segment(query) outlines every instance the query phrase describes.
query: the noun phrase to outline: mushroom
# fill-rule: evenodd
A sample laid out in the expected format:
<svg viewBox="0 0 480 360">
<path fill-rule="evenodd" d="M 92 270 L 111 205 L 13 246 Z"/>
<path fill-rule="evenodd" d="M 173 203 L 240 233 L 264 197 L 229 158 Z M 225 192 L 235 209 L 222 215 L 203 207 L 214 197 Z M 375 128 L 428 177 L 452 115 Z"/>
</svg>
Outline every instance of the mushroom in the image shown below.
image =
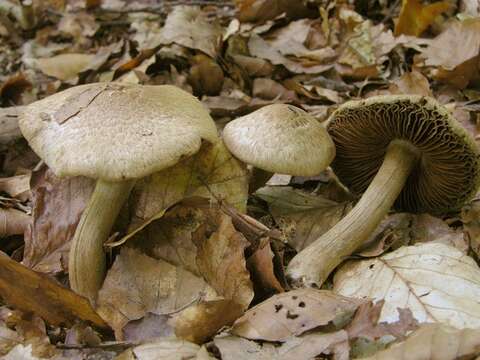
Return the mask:
<svg viewBox="0 0 480 360">
<path fill-rule="evenodd" d="M 341 181 L 355 194 L 364 194 L 354 208 L 335 226 L 295 256 L 288 265 L 287 274 L 295 286 L 321 286 L 332 270 L 361 245 L 375 229 L 394 204 L 396 208 L 409 212 L 439 214 L 458 209 L 476 193 L 480 181 L 479 152 L 473 139 L 456 121 L 447 110 L 431 98 L 412 95 L 376 96 L 365 100 L 347 102 L 331 115 L 327 129 L 336 146 L 337 154 L 332 167 Z"/>
<path fill-rule="evenodd" d="M 151 86 L 111 83 L 95 83 L 71 88 L 28 105 L 19 121 L 20 129 L 33 149 L 58 176 L 86 176 L 97 180 L 95 189 L 82 215 L 73 238 L 69 258 L 69 277 L 71 287 L 78 293 L 94 301 L 105 275 L 105 259 L 103 244 L 109 235 L 116 218 L 137 179 L 174 165 L 183 157 L 190 156 L 199 150 L 203 140 L 217 142 L 217 132 L 215 124 L 202 104 L 189 93 L 170 85 Z"/>
<path fill-rule="evenodd" d="M 264 182 L 275 173 L 287 174 L 301 176 L 311 176 L 316 175 L 328 167 L 335 155 L 335 147 L 326 130 L 318 121 L 303 110 L 292 105 L 280 104 L 272 104 L 229 122 L 223 130 L 223 139 L 230 152 L 242 161 L 255 167 L 253 177 L 262 177 Z"/>
</svg>

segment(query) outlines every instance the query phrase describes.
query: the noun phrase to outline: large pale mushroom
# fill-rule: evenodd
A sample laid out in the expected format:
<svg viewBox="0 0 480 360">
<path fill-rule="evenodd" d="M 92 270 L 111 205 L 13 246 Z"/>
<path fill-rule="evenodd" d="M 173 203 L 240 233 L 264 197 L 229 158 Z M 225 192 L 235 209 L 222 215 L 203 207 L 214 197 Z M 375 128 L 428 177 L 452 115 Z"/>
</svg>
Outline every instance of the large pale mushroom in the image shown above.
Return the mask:
<svg viewBox="0 0 480 360">
<path fill-rule="evenodd" d="M 69 276 L 71 287 L 77 292 L 94 301 L 105 275 L 105 257 L 102 244 L 108 237 L 119 212 L 133 187 L 135 180 L 174 165 L 183 157 L 190 156 L 199 150 L 204 139 L 214 143 L 217 139 L 217 131 L 213 121 L 204 107 L 196 98 L 180 89 L 170 85 L 150 86 L 110 83 L 96 83 L 74 87 L 31 104 L 25 110 L 19 122 L 21 130 L 33 149 L 58 176 L 86 176 L 97 180 L 94 192 L 81 218 L 72 241 L 69 257 Z"/>
<path fill-rule="evenodd" d="M 244 162 L 266 173 L 265 179 L 275 173 L 303 176 L 315 176 L 328 167 L 335 155 L 335 147 L 326 130 L 316 119 L 303 110 L 291 105 L 281 104 L 274 104 L 266 106 L 247 115 L 233 120 L 226 125 L 223 132 L 223 139 L 230 152 Z"/>
<path fill-rule="evenodd" d="M 439 214 L 458 209 L 476 193 L 480 181 L 479 152 L 473 139 L 457 122 L 446 109 L 430 97 L 398 95 L 373 97 L 366 100 L 348 102 L 333 113 L 329 121 L 328 131 L 335 143 L 337 154 L 332 166 L 341 181 L 356 194 L 364 193 L 358 203 L 340 222 L 294 257 L 288 266 L 287 273 L 295 286 L 321 286 L 332 270 L 357 249 L 371 234 L 394 204 L 396 208 L 411 212 L 424 212 Z"/>
</svg>

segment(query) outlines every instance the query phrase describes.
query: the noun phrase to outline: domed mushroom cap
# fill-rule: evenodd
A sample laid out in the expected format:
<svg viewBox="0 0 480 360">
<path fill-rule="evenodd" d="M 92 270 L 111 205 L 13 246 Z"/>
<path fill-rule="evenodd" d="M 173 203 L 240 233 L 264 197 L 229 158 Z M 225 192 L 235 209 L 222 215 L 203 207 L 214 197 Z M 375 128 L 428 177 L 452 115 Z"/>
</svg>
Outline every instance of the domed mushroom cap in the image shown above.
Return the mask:
<svg viewBox="0 0 480 360">
<path fill-rule="evenodd" d="M 187 92 L 170 85 L 150 86 L 110 83 L 96 83 L 70 88 L 29 105 L 19 122 L 21 130 L 33 149 L 58 176 L 75 176 L 80 175 L 112 181 L 142 177 L 173 165 L 183 156 L 188 156 L 198 151 L 201 145 L 202 139 L 212 142 L 217 140 L 217 131 L 215 125 L 208 112 L 198 100 Z"/>
<path fill-rule="evenodd" d="M 264 170 L 276 173 L 304 176 L 313 176 L 324 170 L 330 163 L 335 155 L 335 147 L 324 127 L 314 118 L 301 109 L 290 105 L 280 104 L 272 104 L 264 107 L 245 116 L 235 119 L 227 124 L 223 132 L 223 138 L 226 145 L 235 156 L 244 162 Z"/>
<path fill-rule="evenodd" d="M 441 213 L 459 208 L 476 193 L 480 181 L 479 152 L 473 139 L 450 114 L 447 110 L 431 98 L 411 95 L 398 95 L 396 96 L 376 96 L 360 101 L 351 101 L 341 106 L 329 119 L 328 131 L 336 146 L 337 154 L 332 166 L 341 181 L 355 193 L 361 193 L 366 190 L 381 165 L 389 143 L 396 138 L 409 142 L 418 153 L 419 159 L 396 202 L 397 208 L 413 212 Z"/>
</svg>

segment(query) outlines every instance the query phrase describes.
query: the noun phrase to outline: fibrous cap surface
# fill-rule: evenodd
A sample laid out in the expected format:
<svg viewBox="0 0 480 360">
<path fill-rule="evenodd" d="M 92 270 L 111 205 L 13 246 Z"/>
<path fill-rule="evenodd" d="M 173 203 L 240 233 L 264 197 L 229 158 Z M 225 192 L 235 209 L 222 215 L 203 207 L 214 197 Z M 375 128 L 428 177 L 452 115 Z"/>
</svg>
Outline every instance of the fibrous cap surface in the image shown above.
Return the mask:
<svg viewBox="0 0 480 360">
<path fill-rule="evenodd" d="M 431 98 L 413 95 L 394 95 L 390 96 L 377 96 L 359 101 L 351 101 L 341 106 L 329 119 L 328 130 L 337 148 L 337 155 L 332 164 L 333 169 L 343 183 L 355 193 L 361 193 L 365 191 L 381 165 L 389 143 L 395 139 L 407 141 L 418 151 L 419 158 L 403 189 L 396 202 L 396 208 L 414 212 L 442 213 L 459 208 L 475 194 L 480 182 L 479 152 L 474 140 L 444 107 Z"/>
<path fill-rule="evenodd" d="M 95 83 L 70 88 L 29 105 L 19 123 L 22 132 L 32 148 L 58 176 L 75 176 L 80 175 L 112 181 L 142 177 L 173 165 L 179 161 L 181 157 L 191 155 L 198 151 L 203 139 L 214 143 L 217 138 L 217 131 L 214 123 L 208 112 L 198 100 L 187 92 L 170 85 L 150 86 L 110 83 Z"/>
<path fill-rule="evenodd" d="M 261 169 L 275 173 L 288 174 L 302 176 L 311 176 L 316 175 L 327 168 L 335 155 L 335 148 L 333 143 L 325 129 L 317 120 L 301 109 L 290 105 L 280 104 L 272 104 L 264 107 L 247 115 L 229 122 L 224 129 L 223 138 L 226 145 L 235 156 L 245 162 Z"/>
</svg>

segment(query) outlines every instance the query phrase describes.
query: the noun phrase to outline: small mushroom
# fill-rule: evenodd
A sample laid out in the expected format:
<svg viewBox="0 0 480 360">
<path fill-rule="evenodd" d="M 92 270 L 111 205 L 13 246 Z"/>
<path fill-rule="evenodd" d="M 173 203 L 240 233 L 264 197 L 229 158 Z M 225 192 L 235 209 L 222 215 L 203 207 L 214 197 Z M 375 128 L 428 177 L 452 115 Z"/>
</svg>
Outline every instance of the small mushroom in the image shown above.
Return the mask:
<svg viewBox="0 0 480 360">
<path fill-rule="evenodd" d="M 157 86 L 147 86 L 111 83 L 96 83 L 74 87 L 31 104 L 26 109 L 19 122 L 21 130 L 33 149 L 58 176 L 85 176 L 97 179 L 95 190 L 81 218 L 72 241 L 69 257 L 69 278 L 72 289 L 94 301 L 105 275 L 105 256 L 102 245 L 108 237 L 117 216 L 137 179 L 174 165 L 183 157 L 190 156 L 199 150 L 203 140 L 217 142 L 217 131 L 213 121 L 201 103 L 191 95 L 176 87 L 167 85 Z"/>
<path fill-rule="evenodd" d="M 361 245 L 375 229 L 394 204 L 397 209 L 412 212 L 425 212 L 436 214 L 457 210 L 476 193 L 480 181 L 479 152 L 473 139 L 457 122 L 446 109 L 431 98 L 411 95 L 377 96 L 361 101 L 351 101 L 341 106 L 329 119 L 328 131 L 335 143 L 337 155 L 331 166 L 342 182 L 356 194 L 364 193 L 358 203 L 340 222 L 294 257 L 287 268 L 287 273 L 294 285 L 321 286 L 332 270 Z"/>
<path fill-rule="evenodd" d="M 266 106 L 247 115 L 233 120 L 226 125 L 223 132 L 223 138 L 226 145 L 231 152 L 242 161 L 255 167 L 256 173 L 264 174 L 263 179 L 268 179 L 274 173 L 302 176 L 311 176 L 316 175 L 328 167 L 335 155 L 335 147 L 326 130 L 318 121 L 303 110 L 291 105 L 279 104 L 275 104 Z"/>
</svg>

